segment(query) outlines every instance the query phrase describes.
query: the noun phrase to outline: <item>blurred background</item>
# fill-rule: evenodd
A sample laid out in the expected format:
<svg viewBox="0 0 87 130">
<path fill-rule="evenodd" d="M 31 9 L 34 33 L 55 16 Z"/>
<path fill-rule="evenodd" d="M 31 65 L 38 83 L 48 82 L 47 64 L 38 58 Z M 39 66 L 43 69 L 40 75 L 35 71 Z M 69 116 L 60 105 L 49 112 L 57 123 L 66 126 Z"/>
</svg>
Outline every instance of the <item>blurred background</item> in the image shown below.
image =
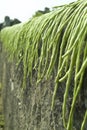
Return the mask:
<svg viewBox="0 0 87 130">
<path fill-rule="evenodd" d="M 65 4 L 70 3 L 74 1 L 77 1 L 75 0 L 0 0 L 0 23 L 4 21 L 4 17 L 7 16 L 8 16 L 12 19 L 16 18 L 20 20 L 21 22 L 25 22 L 27 20 L 33 16 L 31 15 L 34 15 L 36 11 L 40 10 L 44 10 L 45 7 L 47 7 L 51 9 L 52 9 L 52 7 Z"/>
</svg>

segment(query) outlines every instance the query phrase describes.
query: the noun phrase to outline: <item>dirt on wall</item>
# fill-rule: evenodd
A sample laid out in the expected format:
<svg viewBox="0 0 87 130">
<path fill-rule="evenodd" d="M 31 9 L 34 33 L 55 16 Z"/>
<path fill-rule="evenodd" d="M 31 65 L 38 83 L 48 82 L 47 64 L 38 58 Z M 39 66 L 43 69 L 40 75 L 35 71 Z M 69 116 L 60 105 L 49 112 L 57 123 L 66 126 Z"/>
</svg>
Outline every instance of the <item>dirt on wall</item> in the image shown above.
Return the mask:
<svg viewBox="0 0 87 130">
<path fill-rule="evenodd" d="M 2 72 L 3 96 L 3 110 L 5 119 L 5 123 L 4 130 L 65 130 L 63 126 L 62 119 L 62 108 L 63 96 L 65 88 L 64 89 L 65 83 L 61 84 L 58 90 L 55 102 L 55 106 L 53 111 L 51 111 L 51 106 L 52 98 L 54 87 L 54 81 L 55 73 L 53 73 L 53 74 L 49 80 L 45 80 L 40 83 L 37 86 L 36 81 L 36 73 L 35 75 L 34 73 L 32 85 L 30 82 L 28 77 L 26 80 L 26 87 L 24 91 L 23 91 L 22 87 L 23 73 L 23 67 L 22 62 L 17 68 L 17 65 L 15 63 L 8 61 L 7 55 L 8 54 L 3 52 L 2 55 L 3 62 L 2 65 Z M 74 125 L 73 130 L 79 130 L 81 121 L 80 119 L 82 115 L 80 110 L 83 110 L 83 114 L 85 109 L 84 102 L 80 104 L 82 105 L 80 106 L 78 106 L 78 110 L 76 111 L 77 115 L 75 115 L 75 121 Z M 70 105 L 70 101 L 68 101 L 67 109 L 67 113 L 66 117 L 68 114 Z M 86 81 L 83 82 L 86 83 L 87 79 L 85 77 Z M 85 130 L 87 130 L 87 127 L 85 127 Z M 76 116 L 79 115 L 79 117 Z"/>
<path fill-rule="evenodd" d="M 3 68 L 4 66 L 3 82 L 4 86 L 3 87 L 3 102 L 4 106 L 5 124 L 5 130 L 55 130 L 59 129 L 60 130 L 64 130 L 62 123 L 62 118 L 61 114 L 62 108 L 61 109 L 62 104 L 60 100 L 62 100 L 62 98 L 56 100 L 56 108 L 54 112 L 51 111 L 51 104 L 53 91 L 54 83 L 53 79 L 51 79 L 48 81 L 43 82 L 41 83 L 37 86 L 34 80 L 32 86 L 27 80 L 27 86 L 23 93 L 22 91 L 21 84 L 21 78 L 18 78 L 19 74 L 18 76 L 17 72 L 20 72 L 20 68 L 17 70 L 15 70 L 15 64 L 9 63 L 11 64 L 5 63 L 4 64 Z"/>
</svg>

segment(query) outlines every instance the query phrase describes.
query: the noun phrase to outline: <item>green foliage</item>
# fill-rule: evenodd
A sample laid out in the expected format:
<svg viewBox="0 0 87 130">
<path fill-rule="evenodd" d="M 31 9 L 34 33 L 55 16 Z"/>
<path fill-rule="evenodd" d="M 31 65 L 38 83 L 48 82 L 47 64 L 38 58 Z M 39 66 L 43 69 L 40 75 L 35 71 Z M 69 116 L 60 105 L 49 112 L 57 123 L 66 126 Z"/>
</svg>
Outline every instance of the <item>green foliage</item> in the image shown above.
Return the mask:
<svg viewBox="0 0 87 130">
<path fill-rule="evenodd" d="M 0 126 L 3 127 L 4 127 L 4 122 L 5 124 L 4 119 L 4 115 L 0 115 Z"/>
<path fill-rule="evenodd" d="M 76 103 L 76 101 L 80 92 L 82 86 L 83 76 L 85 71 L 87 67 L 87 0 L 78 0 L 77 2 L 71 3 L 71 4 L 58 7 L 53 11 L 49 13 L 42 15 L 41 16 L 32 18 L 31 20 L 25 23 L 13 26 L 13 27 L 6 28 L 1 31 L 0 37 L 6 50 L 8 50 L 11 59 L 16 58 L 19 64 L 21 60 L 23 61 L 24 73 L 24 80 L 23 82 L 25 86 L 25 81 L 28 75 L 30 77 L 32 82 L 32 72 L 34 69 L 37 73 L 37 82 L 39 82 L 43 79 L 49 79 L 53 72 L 56 64 L 58 64 L 56 77 L 55 78 L 55 84 L 54 91 L 52 99 L 52 111 L 55 103 L 55 99 L 58 87 L 60 82 L 66 82 L 64 97 L 62 110 L 63 112 L 63 121 L 64 125 L 67 130 L 72 130 L 73 128 L 73 122 L 74 110 Z M 73 80 L 73 97 L 69 114 L 68 120 L 66 120 L 66 106 L 70 89 L 72 89 L 71 87 L 71 83 Z M 81 130 L 83 130 L 84 129 L 84 125 L 86 121 L 87 117 L 87 110 L 86 112 L 82 123 Z M 72 73 L 75 72 L 74 74 Z"/>
<path fill-rule="evenodd" d="M 50 9 L 46 7 L 45 7 L 44 11 L 40 10 L 39 10 L 34 13 L 36 14 L 32 16 L 34 17 L 37 17 L 50 12 Z"/>
</svg>

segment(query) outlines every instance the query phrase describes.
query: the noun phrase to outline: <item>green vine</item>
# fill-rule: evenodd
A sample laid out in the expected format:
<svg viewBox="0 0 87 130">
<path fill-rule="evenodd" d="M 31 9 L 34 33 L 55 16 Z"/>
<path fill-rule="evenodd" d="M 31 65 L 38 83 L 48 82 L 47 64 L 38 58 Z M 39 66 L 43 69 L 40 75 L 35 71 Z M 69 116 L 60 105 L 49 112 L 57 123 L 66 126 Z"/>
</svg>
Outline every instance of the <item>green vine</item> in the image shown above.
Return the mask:
<svg viewBox="0 0 87 130">
<path fill-rule="evenodd" d="M 28 22 L 17 25 L 3 29 L 0 34 L 0 38 L 3 43 L 4 48 L 9 51 L 9 57 L 12 59 L 16 58 L 17 60 L 18 65 L 22 59 L 23 62 L 24 72 L 23 86 L 26 86 L 25 83 L 27 76 L 31 77 L 31 83 L 32 81 L 33 74 L 32 73 L 34 69 L 37 73 L 37 83 L 44 79 L 49 79 L 53 72 L 55 67 L 56 63 L 58 64 L 57 69 L 57 73 L 55 79 L 55 84 L 54 91 L 52 99 L 52 105 L 51 107 L 52 111 L 55 105 L 55 100 L 58 87 L 60 87 L 59 83 L 62 82 L 66 82 L 65 90 L 62 108 L 63 118 L 63 123 L 66 129 L 67 130 L 72 130 L 73 128 L 73 119 L 76 102 L 82 86 L 83 76 L 85 71 L 87 67 L 87 0 L 79 0 L 76 2 L 74 2 L 68 5 L 65 5 L 57 7 L 56 9 L 49 13 L 30 19 Z M 73 89 L 73 100 L 72 98 L 71 108 L 69 113 L 68 120 L 66 120 L 66 106 L 70 88 L 71 90 L 72 75 L 74 75 L 73 84 L 74 82 Z M 86 122 L 87 116 L 87 110 L 86 112 L 82 123 L 81 130 L 84 130 L 84 126 Z M 79 60 L 82 59 L 82 62 Z M 72 73 L 75 72 L 74 74 Z"/>
</svg>

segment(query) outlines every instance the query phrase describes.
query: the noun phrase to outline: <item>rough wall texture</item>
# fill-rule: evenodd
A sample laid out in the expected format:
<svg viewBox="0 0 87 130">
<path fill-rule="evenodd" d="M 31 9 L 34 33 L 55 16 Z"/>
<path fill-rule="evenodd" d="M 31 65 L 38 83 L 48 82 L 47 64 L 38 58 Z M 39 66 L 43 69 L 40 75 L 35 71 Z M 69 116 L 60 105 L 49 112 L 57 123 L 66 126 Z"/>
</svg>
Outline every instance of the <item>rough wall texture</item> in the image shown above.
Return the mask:
<svg viewBox="0 0 87 130">
<path fill-rule="evenodd" d="M 34 77 L 33 82 L 32 86 L 27 78 L 27 85 L 25 90 L 24 91 L 23 93 L 22 88 L 22 76 L 23 78 L 22 64 L 17 68 L 18 67 L 14 64 L 16 63 L 11 63 L 7 61 L 7 54 L 5 53 L 3 53 L 3 74 L 2 78 L 3 90 L 3 101 L 5 120 L 5 130 L 59 130 L 64 130 L 62 123 L 61 113 L 62 109 L 61 107 L 62 105 L 62 99 L 61 94 L 60 92 L 58 97 L 57 96 L 55 111 L 53 112 L 51 112 L 51 105 L 53 90 L 54 86 L 54 82 L 53 78 L 54 76 L 49 80 L 48 81 L 44 81 L 37 86 L 35 83 L 35 79 Z M 63 91 L 59 91 L 61 92 Z"/>
<path fill-rule="evenodd" d="M 62 125 L 61 114 L 61 102 L 59 99 L 56 101 L 57 105 L 56 108 L 55 113 L 52 113 L 50 107 L 51 109 L 51 101 L 53 90 L 53 82 L 52 80 L 47 82 L 41 83 L 40 85 L 36 86 L 34 85 L 36 84 L 30 85 L 28 81 L 27 86 L 27 87 L 23 94 L 22 92 L 21 85 L 21 79 L 18 79 L 17 74 L 15 69 L 15 65 L 13 64 L 4 63 L 4 73 L 3 78 L 4 76 L 3 83 L 4 81 L 3 92 L 4 105 L 5 123 L 5 130 L 55 130 L 59 129 L 60 130 L 64 130 Z M 17 71 L 18 73 L 18 70 Z"/>
<path fill-rule="evenodd" d="M 23 76 L 22 63 L 20 64 L 18 68 L 17 67 L 15 63 L 16 62 L 12 63 L 7 60 L 7 53 L 4 53 L 3 51 L 2 56 L 3 61 L 2 70 L 3 70 L 2 74 L 3 94 L 3 101 L 5 120 L 5 125 L 4 129 L 7 130 L 65 130 L 62 124 L 62 105 L 64 89 L 65 84 L 60 84 L 61 86 L 58 91 L 57 94 L 55 102 L 55 106 L 54 111 L 51 111 L 51 105 L 52 97 L 54 86 L 54 77 L 55 73 L 53 73 L 52 77 L 47 81 L 43 81 L 38 85 L 35 84 L 35 73 L 34 76 L 32 86 L 30 83 L 28 79 L 27 79 L 26 83 L 27 82 L 26 88 L 23 93 L 22 88 L 22 82 Z M 74 125 L 77 127 L 72 129 L 74 130 L 79 130 L 80 124 L 81 112 L 80 110 L 75 112 L 78 114 L 75 116 L 76 123 Z M 84 114 L 84 109 L 82 109 L 84 103 L 80 106 Z M 67 113 L 68 115 L 69 104 L 68 102 Z M 77 116 L 79 113 L 79 120 Z M 87 127 L 84 129 L 87 130 Z M 86 79 L 85 83 L 87 81 Z"/>
</svg>

